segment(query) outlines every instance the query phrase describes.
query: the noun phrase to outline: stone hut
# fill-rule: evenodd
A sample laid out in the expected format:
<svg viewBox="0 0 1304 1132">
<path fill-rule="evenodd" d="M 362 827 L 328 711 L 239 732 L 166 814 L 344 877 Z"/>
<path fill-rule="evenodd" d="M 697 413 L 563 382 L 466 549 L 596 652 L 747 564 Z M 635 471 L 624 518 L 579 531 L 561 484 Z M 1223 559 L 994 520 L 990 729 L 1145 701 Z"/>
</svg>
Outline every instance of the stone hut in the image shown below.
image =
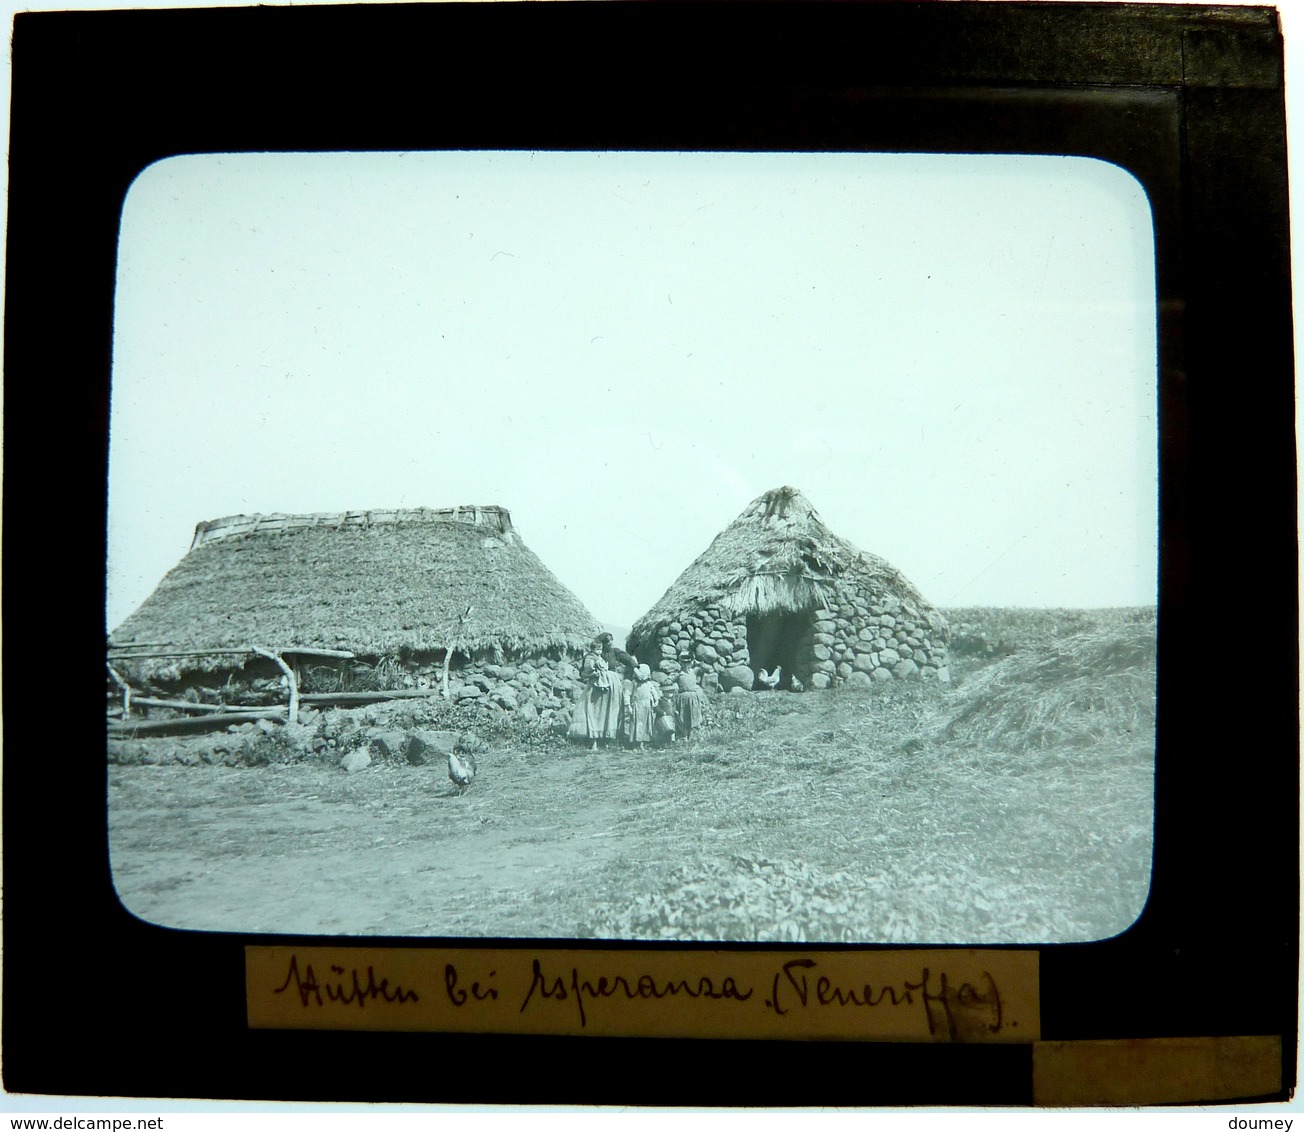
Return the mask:
<svg viewBox="0 0 1304 1132">
<path fill-rule="evenodd" d="M 112 664 L 136 686 L 212 699 L 218 689 L 273 683 L 281 676 L 274 663 L 241 651 L 260 645 L 291 662 L 304 694 L 362 690 L 446 688 L 450 698 L 504 710 L 527 709 L 530 716 L 544 718 L 569 706 L 575 660 L 601 628 L 593 616 L 520 540 L 507 509 L 495 505 L 450 508 L 355 511 L 328 514 L 235 516 L 198 524 L 189 552 L 164 578 L 150 597 L 109 636 Z"/>
<path fill-rule="evenodd" d="M 806 688 L 820 689 L 842 684 L 863 687 L 898 679 L 949 679 L 946 650 L 949 630 L 943 617 L 894 566 L 832 534 L 800 491 L 786 486 L 768 492 L 751 503 L 632 628 L 628 649 L 670 676 L 687 667 L 704 669 L 708 682 L 718 678 L 721 688 L 752 687 L 755 672 L 782 668 L 778 688 L 791 688 L 794 674 Z"/>
</svg>

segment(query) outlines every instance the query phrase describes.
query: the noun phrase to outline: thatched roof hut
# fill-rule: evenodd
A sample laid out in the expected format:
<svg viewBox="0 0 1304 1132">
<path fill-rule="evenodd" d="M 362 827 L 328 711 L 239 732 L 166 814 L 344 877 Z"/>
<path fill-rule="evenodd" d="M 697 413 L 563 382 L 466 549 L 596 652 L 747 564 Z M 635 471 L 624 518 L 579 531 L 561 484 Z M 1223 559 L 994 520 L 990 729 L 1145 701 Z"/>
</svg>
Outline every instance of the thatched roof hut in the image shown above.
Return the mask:
<svg viewBox="0 0 1304 1132">
<path fill-rule="evenodd" d="M 779 687 L 790 687 L 793 674 L 800 683 L 818 688 L 840 683 L 862 684 L 917 676 L 948 679 L 945 655 L 947 632 L 944 618 L 901 573 L 882 558 L 863 552 L 828 529 L 805 496 L 787 486 L 769 491 L 751 503 L 680 576 L 656 605 L 635 624 L 629 639 L 630 651 L 659 662 L 660 670 L 671 673 L 692 665 L 717 671 L 723 684 L 751 684 L 748 670 L 784 670 Z"/>
<path fill-rule="evenodd" d="M 439 652 L 451 648 L 467 654 L 492 649 L 510 655 L 581 650 L 600 629 L 594 617 L 519 539 L 505 508 L 490 506 L 299 515 L 237 516 L 198 524 L 190 551 L 141 606 L 111 634 L 113 646 L 142 642 L 184 650 L 235 648 L 256 645 L 282 649 L 335 649 L 373 657 Z M 177 669 L 215 669 L 231 661 L 208 655 L 174 662 Z"/>
</svg>

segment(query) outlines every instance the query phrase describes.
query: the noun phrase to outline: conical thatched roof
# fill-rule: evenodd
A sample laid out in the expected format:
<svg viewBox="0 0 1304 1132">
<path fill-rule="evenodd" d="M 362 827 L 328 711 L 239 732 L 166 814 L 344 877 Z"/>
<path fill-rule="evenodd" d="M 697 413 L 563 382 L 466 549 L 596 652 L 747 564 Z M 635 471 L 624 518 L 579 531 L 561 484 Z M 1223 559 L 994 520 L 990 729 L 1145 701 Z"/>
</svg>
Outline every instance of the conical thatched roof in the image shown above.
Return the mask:
<svg viewBox="0 0 1304 1132">
<path fill-rule="evenodd" d="M 362 655 L 392 655 L 402 651 L 434 651 L 451 645 L 463 651 L 493 647 L 538 653 L 549 648 L 582 648 L 600 630 L 596 620 L 521 541 L 506 510 L 498 507 L 467 507 L 440 511 L 427 509 L 312 515 L 237 516 L 198 525 L 191 549 L 139 609 L 111 634 L 113 645 L 146 642 L 188 649 L 258 646 L 339 649 Z M 209 662 L 182 667 L 212 667 Z"/>
<path fill-rule="evenodd" d="M 653 608 L 634 625 L 630 640 L 648 640 L 667 624 L 711 605 L 735 614 L 806 610 L 832 606 L 842 599 L 858 595 L 888 593 L 920 613 L 933 608 L 900 572 L 881 558 L 862 551 L 830 531 L 801 491 L 786 486 L 769 491 L 752 502 L 677 579 Z"/>
</svg>

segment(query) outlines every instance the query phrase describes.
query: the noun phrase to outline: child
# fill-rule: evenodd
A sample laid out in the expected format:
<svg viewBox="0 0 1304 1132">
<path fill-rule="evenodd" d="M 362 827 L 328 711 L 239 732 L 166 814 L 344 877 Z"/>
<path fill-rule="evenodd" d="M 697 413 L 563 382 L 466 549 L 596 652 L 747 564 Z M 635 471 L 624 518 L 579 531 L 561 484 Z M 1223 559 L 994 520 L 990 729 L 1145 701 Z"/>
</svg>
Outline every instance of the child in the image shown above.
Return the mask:
<svg viewBox="0 0 1304 1132">
<path fill-rule="evenodd" d="M 679 734 L 686 740 L 691 739 L 694 728 L 699 727 L 705 718 L 706 696 L 697 686 L 696 679 L 691 671 L 683 671 L 678 678 L 678 690 L 675 708 Z"/>
<path fill-rule="evenodd" d="M 661 698 L 660 690 L 651 679 L 650 668 L 645 664 L 639 664 L 636 670 L 634 687 L 630 696 L 626 719 L 626 738 L 641 749 L 653 737 L 653 726 L 654 710 Z"/>
<path fill-rule="evenodd" d="M 675 741 L 677 724 L 675 712 L 676 710 L 675 697 L 671 695 L 664 695 L 657 707 L 654 725 L 654 731 L 657 741 L 664 743 Z"/>
</svg>

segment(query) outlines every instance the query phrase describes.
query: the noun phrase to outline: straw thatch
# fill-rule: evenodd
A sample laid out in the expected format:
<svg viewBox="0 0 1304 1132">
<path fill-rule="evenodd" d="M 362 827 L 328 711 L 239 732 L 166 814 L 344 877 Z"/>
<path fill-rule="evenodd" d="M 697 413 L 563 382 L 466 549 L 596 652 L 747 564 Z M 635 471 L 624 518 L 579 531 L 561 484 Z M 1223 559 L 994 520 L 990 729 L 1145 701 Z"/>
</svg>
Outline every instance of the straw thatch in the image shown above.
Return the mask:
<svg viewBox="0 0 1304 1132">
<path fill-rule="evenodd" d="M 385 656 L 453 649 L 466 653 L 494 648 L 514 655 L 580 649 L 600 630 L 597 621 L 520 540 L 505 509 L 486 507 L 444 511 L 412 510 L 304 516 L 239 516 L 198 525 L 192 548 L 140 608 L 112 633 L 113 645 L 148 642 L 180 649 L 214 649 L 252 645 L 347 650 L 357 655 Z M 210 669 L 230 661 L 195 658 L 176 667 Z"/>
<path fill-rule="evenodd" d="M 670 622 L 689 610 L 716 604 L 734 613 L 805 610 L 834 605 L 842 594 L 892 592 L 919 605 L 928 604 L 903 575 L 883 559 L 863 552 L 831 532 L 800 490 L 786 486 L 768 492 L 752 502 L 681 575 L 660 600 L 634 627 L 635 635 L 644 635 L 649 627 Z"/>
<path fill-rule="evenodd" d="M 791 635 L 800 624 L 805 638 L 795 653 L 790 641 L 780 649 L 803 681 L 817 675 L 816 687 L 849 680 L 855 671 L 881 679 L 942 672 L 945 666 L 945 620 L 902 574 L 882 558 L 863 552 L 828 529 L 807 499 L 797 489 L 785 486 L 766 493 L 751 503 L 682 574 L 653 608 L 632 627 L 630 648 L 641 656 L 660 657 L 662 671 L 704 661 L 720 670 L 745 667 L 752 663 L 758 619 L 797 614 L 781 632 Z"/>
</svg>

